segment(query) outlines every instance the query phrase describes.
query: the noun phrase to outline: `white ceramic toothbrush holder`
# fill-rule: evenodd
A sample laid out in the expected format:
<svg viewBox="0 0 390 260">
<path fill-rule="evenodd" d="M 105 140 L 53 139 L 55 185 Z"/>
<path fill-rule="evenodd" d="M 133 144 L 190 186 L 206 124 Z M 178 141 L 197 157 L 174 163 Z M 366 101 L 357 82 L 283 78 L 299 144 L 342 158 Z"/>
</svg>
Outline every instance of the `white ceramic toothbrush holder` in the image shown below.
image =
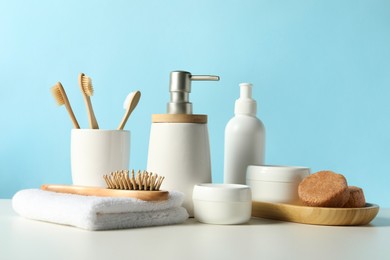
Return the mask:
<svg viewBox="0 0 390 260">
<path fill-rule="evenodd" d="M 72 129 L 71 136 L 71 161 L 72 181 L 74 185 L 106 187 L 106 184 L 102 176 L 113 171 L 121 170 L 125 170 L 129 168 L 130 154 L 130 131 L 124 130 L 112 130 L 90 129 Z"/>
</svg>

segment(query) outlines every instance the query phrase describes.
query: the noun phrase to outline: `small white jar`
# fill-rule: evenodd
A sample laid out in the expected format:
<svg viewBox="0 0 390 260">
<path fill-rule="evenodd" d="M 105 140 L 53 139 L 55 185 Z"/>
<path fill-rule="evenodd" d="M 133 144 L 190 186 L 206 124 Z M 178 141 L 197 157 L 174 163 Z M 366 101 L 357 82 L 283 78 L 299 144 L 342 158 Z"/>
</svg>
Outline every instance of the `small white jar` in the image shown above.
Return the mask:
<svg viewBox="0 0 390 260">
<path fill-rule="evenodd" d="M 265 165 L 257 166 L 251 165 L 247 167 L 246 184 L 251 187 L 253 200 L 258 201 L 276 203 L 282 203 L 299 204 L 298 189 L 299 184 L 304 178 L 310 174 L 310 168 L 305 167 L 289 166 Z"/>
<path fill-rule="evenodd" d="M 249 221 L 251 216 L 252 204 L 252 200 L 251 191 L 249 187 L 245 185 L 235 184 L 199 184 L 194 186 L 193 195 L 194 213 L 195 219 L 202 223 L 215 224 L 241 224 Z"/>
</svg>

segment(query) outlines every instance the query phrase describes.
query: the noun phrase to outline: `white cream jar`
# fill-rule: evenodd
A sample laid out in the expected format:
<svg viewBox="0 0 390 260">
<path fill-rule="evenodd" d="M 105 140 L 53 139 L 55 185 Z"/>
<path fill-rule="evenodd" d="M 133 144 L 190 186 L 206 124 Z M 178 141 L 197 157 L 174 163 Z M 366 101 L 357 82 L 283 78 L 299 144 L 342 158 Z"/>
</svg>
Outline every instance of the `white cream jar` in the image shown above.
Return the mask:
<svg viewBox="0 0 390 260">
<path fill-rule="evenodd" d="M 252 202 L 251 191 L 249 187 L 245 185 L 235 184 L 199 184 L 194 186 L 193 193 L 194 215 L 197 221 L 210 224 L 241 224 L 249 221 L 251 216 Z"/>
<path fill-rule="evenodd" d="M 246 180 L 246 184 L 251 187 L 252 193 L 252 197 L 254 201 L 270 202 L 275 203 L 286 203 L 297 204 L 299 203 L 298 190 L 298 185 L 304 178 L 310 174 L 310 168 L 304 167 L 288 166 L 266 165 L 257 166 L 253 165 L 247 166 Z"/>
</svg>

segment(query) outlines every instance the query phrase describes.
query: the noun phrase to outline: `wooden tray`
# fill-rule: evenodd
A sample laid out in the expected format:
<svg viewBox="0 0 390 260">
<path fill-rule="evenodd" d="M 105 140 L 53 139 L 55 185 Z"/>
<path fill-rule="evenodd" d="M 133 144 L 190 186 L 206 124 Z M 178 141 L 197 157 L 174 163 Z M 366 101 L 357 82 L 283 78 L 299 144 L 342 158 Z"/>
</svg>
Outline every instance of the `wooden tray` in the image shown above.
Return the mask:
<svg viewBox="0 0 390 260">
<path fill-rule="evenodd" d="M 340 226 L 357 225 L 365 225 L 371 222 L 375 217 L 379 211 L 379 206 L 374 204 L 367 203 L 365 207 L 361 208 L 336 208 L 314 207 L 286 204 L 270 203 L 266 202 L 252 201 L 252 217 L 258 217 L 307 224 Z"/>
</svg>

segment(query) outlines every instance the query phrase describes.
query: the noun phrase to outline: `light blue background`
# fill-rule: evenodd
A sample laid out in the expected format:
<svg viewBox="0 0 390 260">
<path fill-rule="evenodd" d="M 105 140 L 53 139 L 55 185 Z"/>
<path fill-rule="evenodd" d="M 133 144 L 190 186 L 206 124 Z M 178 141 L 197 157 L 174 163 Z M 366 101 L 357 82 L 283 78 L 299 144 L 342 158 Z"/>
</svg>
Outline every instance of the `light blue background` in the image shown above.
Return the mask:
<svg viewBox="0 0 390 260">
<path fill-rule="evenodd" d="M 221 77 L 221 82 L 195 82 L 191 96 L 195 113 L 209 115 L 213 180 L 221 183 L 223 179 L 223 149 L 224 127 L 233 114 L 234 102 L 239 93 L 238 83 L 251 81 L 254 85 L 254 96 L 258 103 L 258 114 L 267 128 L 266 162 L 270 164 L 299 165 L 311 167 L 313 172 L 324 169 L 330 169 L 345 175 L 350 184 L 364 188 L 367 200 L 383 207 L 390 207 L 389 171 L 390 139 L 390 1 L 369 0 L 321 1 L 202 1 L 74 1 L 10 1 L 0 0 L 0 109 L 1 113 L 0 146 L 0 198 L 10 198 L 17 190 L 39 186 L 44 183 L 71 183 L 69 138 L 72 125 L 64 107 L 57 107 L 50 92 L 50 87 L 58 81 L 63 83 L 81 126 L 87 127 L 85 107 L 77 83 L 78 73 L 83 72 L 92 77 L 95 91 L 92 101 L 101 128 L 111 129 L 118 125 L 123 114 L 122 103 L 128 93 L 137 89 L 142 91 L 142 99 L 125 128 L 132 131 L 131 168 L 143 170 L 146 166 L 151 113 L 164 113 L 168 98 L 169 71 L 181 69 L 197 74 L 215 74 Z"/>
</svg>

